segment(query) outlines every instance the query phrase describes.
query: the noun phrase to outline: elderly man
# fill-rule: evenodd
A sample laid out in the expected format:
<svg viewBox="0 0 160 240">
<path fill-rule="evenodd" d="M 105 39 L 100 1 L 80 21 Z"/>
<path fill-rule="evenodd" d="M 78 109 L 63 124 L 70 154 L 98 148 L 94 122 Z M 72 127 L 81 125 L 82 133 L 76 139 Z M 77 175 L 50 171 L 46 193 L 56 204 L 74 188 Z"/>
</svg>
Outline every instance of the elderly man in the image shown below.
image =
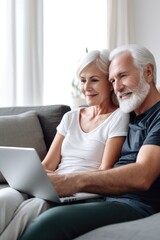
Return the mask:
<svg viewBox="0 0 160 240">
<path fill-rule="evenodd" d="M 123 146 L 121 156 L 112 169 L 104 171 L 92 171 L 88 173 L 64 175 L 54 175 L 50 177 L 58 193 L 63 196 L 79 192 L 90 192 L 102 195 L 99 199 L 86 201 L 81 203 L 59 206 L 51 209 L 42 214 L 33 222 L 29 225 L 21 239 L 22 240 L 42 239 L 46 240 L 55 239 L 61 240 L 72 239 L 89 231 L 98 227 L 110 224 L 138 219 L 146 217 L 160 211 L 160 193 L 159 189 L 160 183 L 160 106 L 160 95 L 156 87 L 156 64 L 153 56 L 149 50 L 143 47 L 135 45 L 125 45 L 117 48 L 110 53 L 109 79 L 113 86 L 119 102 L 120 108 L 126 112 L 132 112 L 131 117 L 128 134 Z"/>
</svg>

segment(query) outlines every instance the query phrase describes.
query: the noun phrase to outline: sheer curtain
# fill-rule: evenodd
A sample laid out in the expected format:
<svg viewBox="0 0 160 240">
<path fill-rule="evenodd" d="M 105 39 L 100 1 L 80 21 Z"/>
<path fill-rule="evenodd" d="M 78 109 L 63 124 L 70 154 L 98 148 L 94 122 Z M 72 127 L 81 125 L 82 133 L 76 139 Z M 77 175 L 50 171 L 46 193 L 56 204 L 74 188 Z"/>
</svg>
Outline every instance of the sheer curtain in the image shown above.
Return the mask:
<svg viewBox="0 0 160 240">
<path fill-rule="evenodd" d="M 71 91 L 72 93 L 71 83 L 75 73 L 75 65 L 82 54 L 84 54 L 86 47 L 90 50 L 106 48 L 107 34 L 106 22 L 107 18 L 107 0 L 61 0 L 57 1 L 45 0 L 0 0 L 0 32 L 1 36 L 0 41 L 0 93 L 0 106 L 30 105 L 71 103 Z"/>
<path fill-rule="evenodd" d="M 108 47 L 110 50 L 120 45 L 134 42 L 134 27 L 132 18 L 131 1 L 133 0 L 107 0 L 107 17 L 108 15 L 107 22 L 107 34 L 108 40 L 107 38 Z"/>
<path fill-rule="evenodd" d="M 42 40 L 43 32 L 43 23 L 42 19 L 43 15 L 43 4 L 42 0 L 0 0 L 0 32 L 1 36 L 0 43 L 0 87 L 0 106 L 32 105 L 42 104 L 43 96 L 43 44 Z"/>
</svg>

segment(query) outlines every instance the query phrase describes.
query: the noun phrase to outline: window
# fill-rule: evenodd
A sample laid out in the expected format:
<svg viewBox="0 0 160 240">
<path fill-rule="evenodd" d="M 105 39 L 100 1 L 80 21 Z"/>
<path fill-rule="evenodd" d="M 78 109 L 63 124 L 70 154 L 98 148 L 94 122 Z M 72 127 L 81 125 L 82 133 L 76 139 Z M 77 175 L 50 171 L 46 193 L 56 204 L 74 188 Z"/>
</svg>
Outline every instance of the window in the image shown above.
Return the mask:
<svg viewBox="0 0 160 240">
<path fill-rule="evenodd" d="M 74 76 L 76 63 L 83 53 L 84 55 L 86 47 L 87 47 L 89 51 L 95 49 L 102 49 L 107 47 L 107 0 L 59 0 L 58 1 L 44 0 L 43 5 L 44 23 L 43 27 L 44 41 L 44 95 L 43 104 L 66 104 L 71 105 L 71 83 Z"/>
<path fill-rule="evenodd" d="M 11 0 L 0 0 L 0 32 L 1 36 L 0 41 L 0 82 L 1 86 L 0 91 L 0 106 L 9 106 L 49 104 L 66 104 L 71 105 L 72 99 L 72 89 L 71 85 L 75 72 L 76 63 L 88 47 L 89 51 L 95 49 L 102 49 L 107 47 L 107 0 L 60 0 L 56 1 L 48 0 L 31 1 Z"/>
</svg>

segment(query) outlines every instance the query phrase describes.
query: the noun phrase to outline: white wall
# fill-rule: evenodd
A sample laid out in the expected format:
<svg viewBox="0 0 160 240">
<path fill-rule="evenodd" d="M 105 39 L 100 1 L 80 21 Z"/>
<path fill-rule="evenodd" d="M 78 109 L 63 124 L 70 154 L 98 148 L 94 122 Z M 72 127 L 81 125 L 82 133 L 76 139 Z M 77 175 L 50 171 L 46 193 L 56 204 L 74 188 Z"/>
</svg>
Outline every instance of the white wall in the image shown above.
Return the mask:
<svg viewBox="0 0 160 240">
<path fill-rule="evenodd" d="M 134 26 L 134 37 L 135 35 L 134 42 L 136 43 L 144 46 L 148 48 L 154 54 L 157 64 L 157 82 L 159 86 L 160 84 L 160 1 L 158 0 L 129 0 L 132 5 L 132 10 Z"/>
</svg>

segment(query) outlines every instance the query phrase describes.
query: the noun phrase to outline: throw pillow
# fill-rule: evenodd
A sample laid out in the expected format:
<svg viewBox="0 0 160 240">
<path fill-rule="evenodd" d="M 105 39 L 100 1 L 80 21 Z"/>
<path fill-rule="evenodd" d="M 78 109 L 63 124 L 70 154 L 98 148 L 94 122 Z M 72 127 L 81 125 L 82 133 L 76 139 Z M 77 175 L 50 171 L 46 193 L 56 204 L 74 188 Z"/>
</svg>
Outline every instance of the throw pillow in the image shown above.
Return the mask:
<svg viewBox="0 0 160 240">
<path fill-rule="evenodd" d="M 42 129 L 36 112 L 34 111 L 29 111 L 24 113 L 16 115 L 5 116 L 1 116 L 0 119 L 0 146 L 24 147 L 35 148 L 37 152 L 41 159 L 42 160 L 45 156 L 47 152 L 45 143 L 44 141 Z M 0 182 L 4 181 L 2 174 L 0 174 Z"/>
</svg>

